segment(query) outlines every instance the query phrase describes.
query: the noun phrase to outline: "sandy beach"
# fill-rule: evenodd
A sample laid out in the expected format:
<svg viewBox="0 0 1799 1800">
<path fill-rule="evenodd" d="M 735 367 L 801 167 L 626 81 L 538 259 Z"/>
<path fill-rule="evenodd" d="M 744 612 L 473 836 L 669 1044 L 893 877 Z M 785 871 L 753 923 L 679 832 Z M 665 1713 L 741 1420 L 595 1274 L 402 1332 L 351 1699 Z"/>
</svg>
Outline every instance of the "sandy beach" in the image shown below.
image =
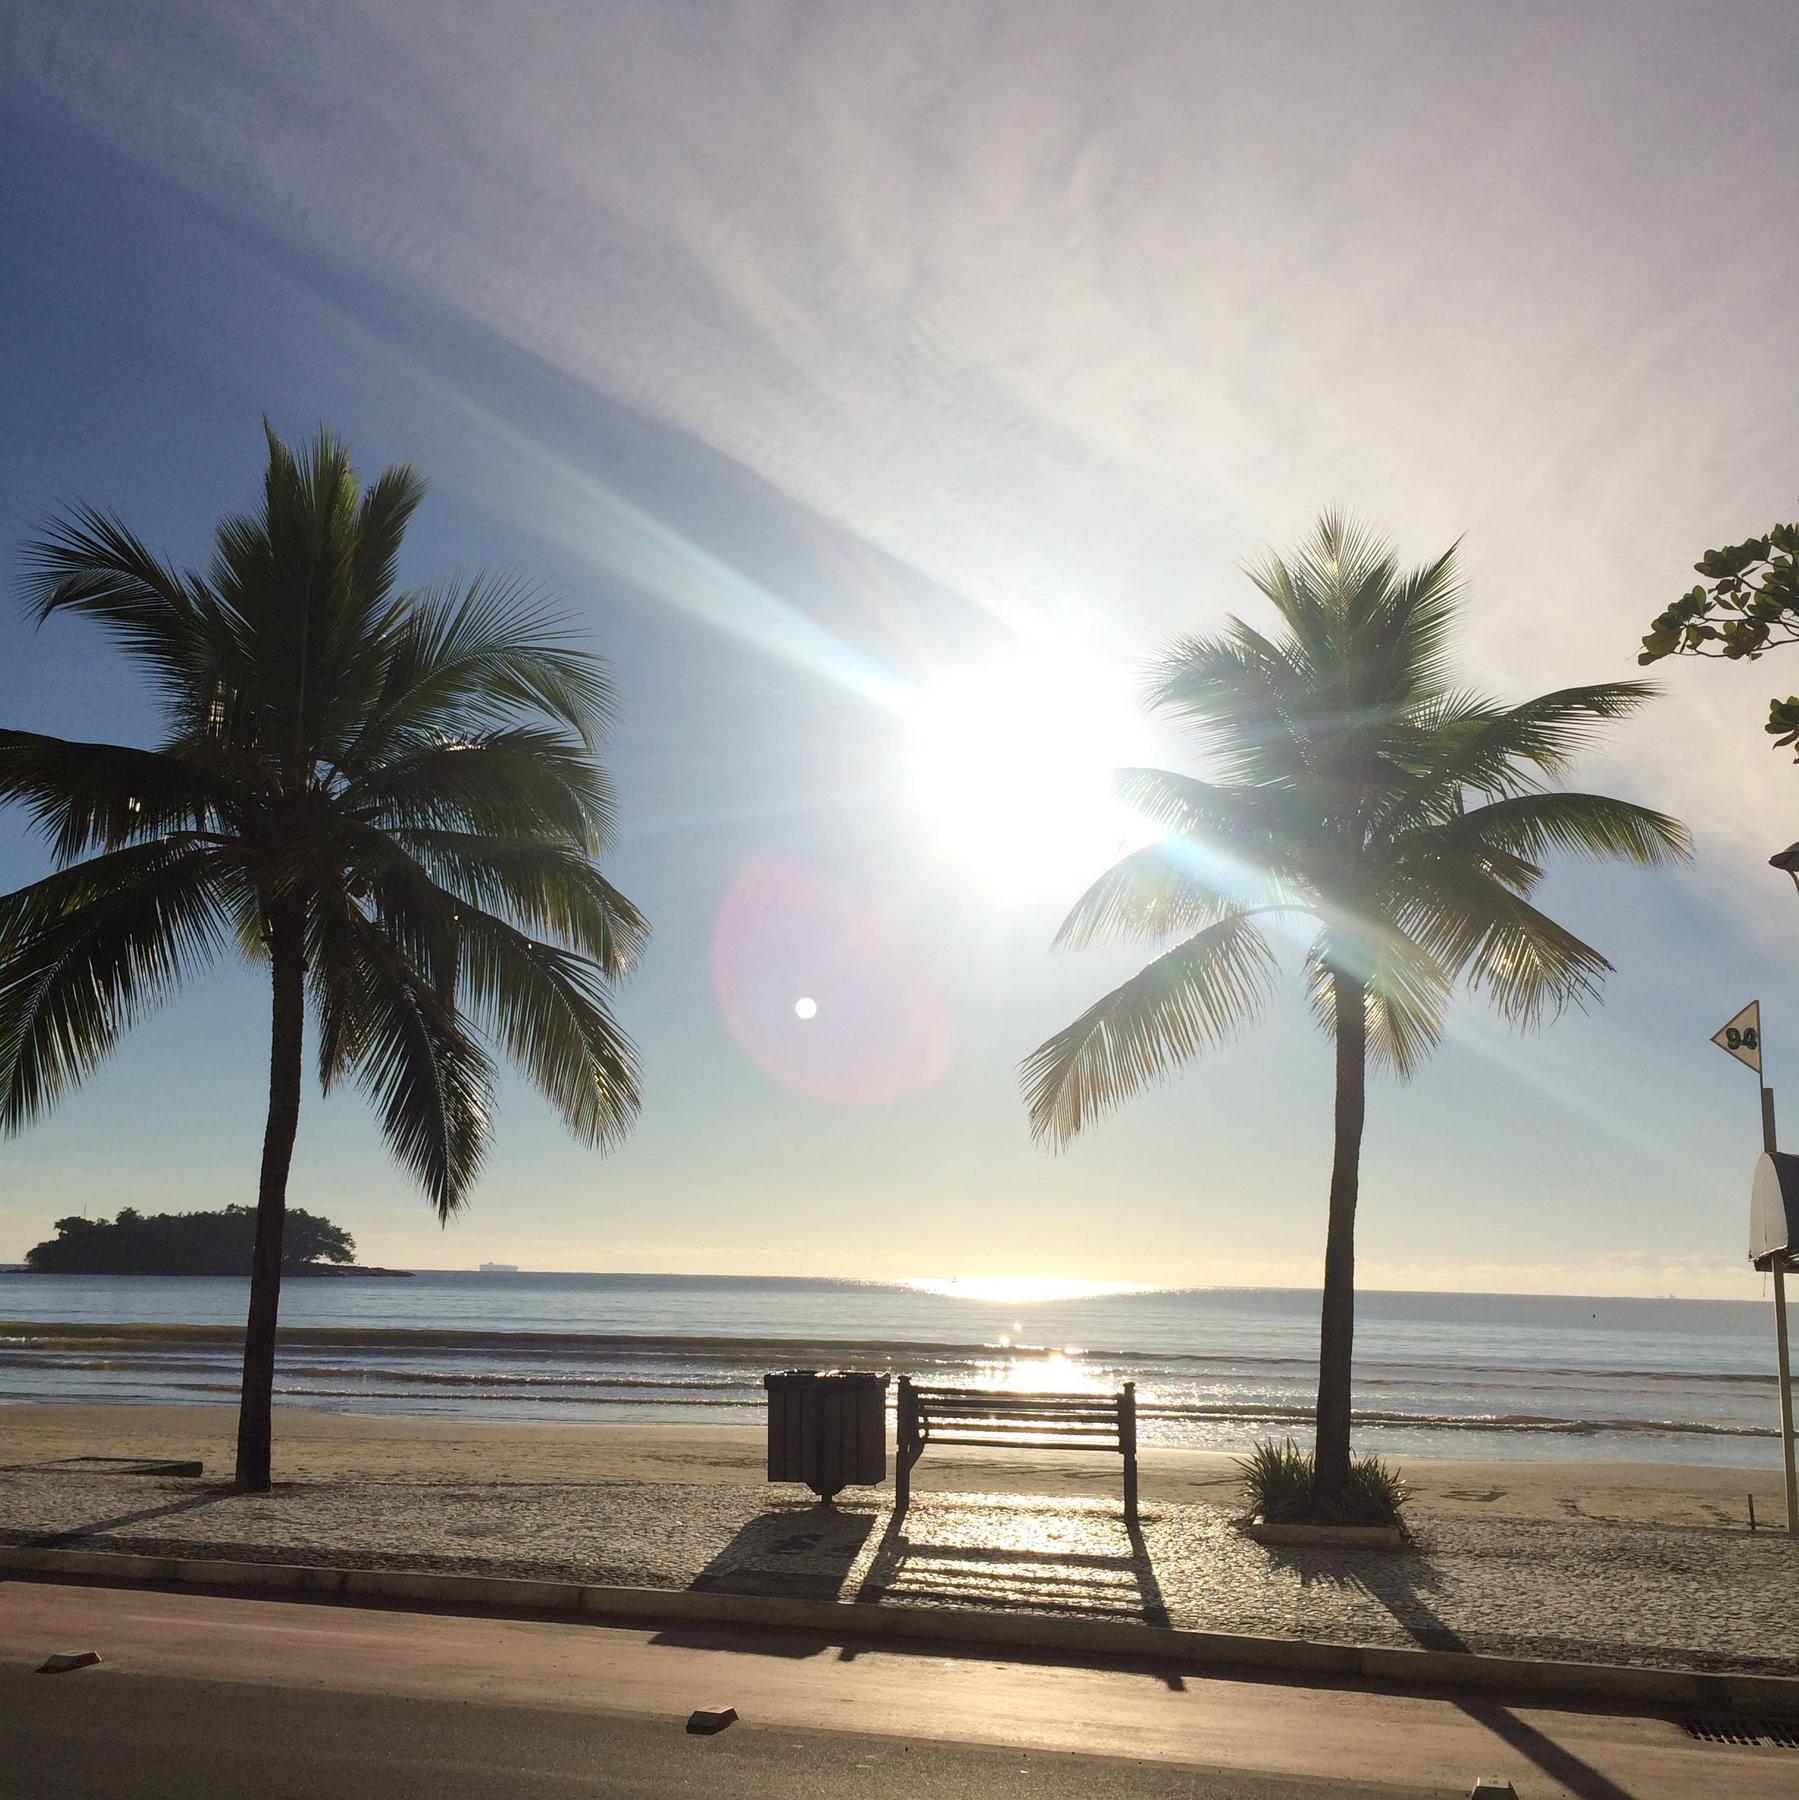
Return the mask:
<svg viewBox="0 0 1799 1800">
<path fill-rule="evenodd" d="M 764 1487 L 762 1432 L 754 1425 L 613 1425 L 493 1422 L 281 1408 L 275 1420 L 275 1475 L 281 1483 L 365 1481 L 434 1484 L 678 1483 Z M 1760 1524 L 1779 1524 L 1783 1508 L 1779 1471 L 1574 1460 L 1482 1462 L 1409 1458 L 1401 1461 L 1419 1515 L 1629 1522 L 1743 1528 L 1751 1493 Z M 32 1403 L 0 1406 L 0 1467 L 28 1467 L 71 1458 L 112 1457 L 203 1461 L 208 1480 L 230 1476 L 236 1413 L 230 1406 L 117 1406 Z M 1117 1492 L 1117 1461 L 1103 1456 L 959 1450 L 926 1455 L 915 1475 L 920 1492 L 1101 1496 Z M 1235 1505 L 1235 1459 L 1222 1453 L 1148 1447 L 1141 1455 L 1144 1499 Z"/>
<path fill-rule="evenodd" d="M 280 1410 L 276 1419 L 276 1489 L 241 1495 L 229 1485 L 234 1417 L 230 1407 L 32 1405 L 0 1406 L 0 1544 L 394 1569 L 921 1606 L 1036 1611 L 1335 1641 L 1792 1674 L 1796 1544 L 1782 1531 L 1746 1532 L 1743 1495 L 1754 1488 L 1763 1519 L 1775 1523 L 1776 1483 L 1746 1473 L 1636 1464 L 1411 1462 L 1406 1469 L 1418 1491 L 1411 1542 L 1399 1551 L 1260 1546 L 1235 1528 L 1242 1506 L 1230 1456 L 1158 1448 L 1145 1456 L 1141 1529 L 1132 1533 L 1122 1516 L 1115 1457 L 940 1451 L 923 1459 L 910 1513 L 892 1514 L 892 1488 L 850 1488 L 827 1510 L 802 1488 L 766 1485 L 756 1427 L 554 1425 Z M 203 1461 L 204 1476 L 145 1471 L 117 1458 Z"/>
</svg>

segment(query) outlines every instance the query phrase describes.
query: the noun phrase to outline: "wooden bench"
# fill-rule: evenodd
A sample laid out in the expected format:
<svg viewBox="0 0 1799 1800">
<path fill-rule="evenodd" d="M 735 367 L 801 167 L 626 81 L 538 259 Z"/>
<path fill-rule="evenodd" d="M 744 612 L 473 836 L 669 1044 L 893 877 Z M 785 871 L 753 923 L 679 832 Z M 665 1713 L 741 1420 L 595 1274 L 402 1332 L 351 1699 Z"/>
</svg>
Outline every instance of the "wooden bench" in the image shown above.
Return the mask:
<svg viewBox="0 0 1799 1800">
<path fill-rule="evenodd" d="M 1115 1396 L 1017 1392 L 925 1386 L 900 1376 L 897 1403 L 896 1514 L 903 1514 L 909 1506 L 911 1469 L 929 1444 L 998 1448 L 1025 1448 L 1105 1452 L 1122 1455 L 1124 1515 L 1133 1526 L 1139 1520 L 1135 1383 L 1127 1382 Z"/>
</svg>

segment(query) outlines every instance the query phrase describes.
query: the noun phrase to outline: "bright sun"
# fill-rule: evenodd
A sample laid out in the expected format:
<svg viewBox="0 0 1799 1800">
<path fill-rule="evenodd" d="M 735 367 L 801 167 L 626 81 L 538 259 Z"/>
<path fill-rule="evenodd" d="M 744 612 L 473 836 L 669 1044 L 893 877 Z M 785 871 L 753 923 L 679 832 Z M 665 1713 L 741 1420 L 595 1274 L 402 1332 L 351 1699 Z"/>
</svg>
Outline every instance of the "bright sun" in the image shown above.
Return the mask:
<svg viewBox="0 0 1799 1800">
<path fill-rule="evenodd" d="M 1145 727 L 1124 680 L 1071 658 L 1026 656 L 956 674 L 919 693 L 908 712 L 908 779 L 914 798 L 932 821 L 939 842 L 979 886 L 998 897 L 1074 893 L 1126 850 L 1151 836 L 1114 795 L 1113 770 L 1144 759 Z"/>
</svg>

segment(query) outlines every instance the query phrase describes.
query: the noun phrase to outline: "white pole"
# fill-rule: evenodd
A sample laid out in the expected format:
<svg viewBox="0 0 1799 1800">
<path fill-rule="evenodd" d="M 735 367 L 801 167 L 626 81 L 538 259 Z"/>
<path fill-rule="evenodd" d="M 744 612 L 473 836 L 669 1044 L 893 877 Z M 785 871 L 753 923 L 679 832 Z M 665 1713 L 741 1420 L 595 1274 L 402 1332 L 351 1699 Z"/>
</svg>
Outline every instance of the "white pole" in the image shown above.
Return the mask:
<svg viewBox="0 0 1799 1800">
<path fill-rule="evenodd" d="M 1799 1535 L 1799 1481 L 1795 1468 L 1795 1446 L 1784 1269 L 1782 1261 L 1773 1264 L 1773 1293 L 1776 1321 L 1779 1385 L 1787 1528 L 1790 1534 Z"/>
<path fill-rule="evenodd" d="M 1789 1534 L 1799 1535 L 1799 1476 L 1796 1472 L 1795 1444 L 1785 1280 L 1784 1258 L 1776 1258 L 1772 1266 L 1777 1345 L 1778 1381 L 1783 1460 L 1786 1521 Z M 1764 1150 L 1771 1153 L 1777 1149 L 1773 1091 L 1765 1085 L 1760 1089 Z"/>
</svg>

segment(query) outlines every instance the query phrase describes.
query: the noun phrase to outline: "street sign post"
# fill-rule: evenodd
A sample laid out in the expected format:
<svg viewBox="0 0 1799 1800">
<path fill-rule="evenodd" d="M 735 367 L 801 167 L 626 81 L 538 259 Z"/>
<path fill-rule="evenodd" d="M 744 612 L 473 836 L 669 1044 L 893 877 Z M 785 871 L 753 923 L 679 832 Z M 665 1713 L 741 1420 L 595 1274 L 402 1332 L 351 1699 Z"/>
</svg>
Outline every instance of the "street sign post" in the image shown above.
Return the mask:
<svg viewBox="0 0 1799 1800">
<path fill-rule="evenodd" d="M 1799 1536 L 1799 1477 L 1796 1473 L 1795 1443 L 1785 1285 L 1785 1273 L 1799 1247 L 1787 1233 L 1778 1244 L 1773 1241 L 1773 1219 L 1787 1217 L 1785 1187 L 1799 1171 L 1794 1159 L 1781 1156 L 1777 1150 L 1773 1091 L 1766 1085 L 1759 1000 L 1750 1002 L 1710 1040 L 1758 1074 L 1763 1147 L 1751 1188 L 1751 1258 L 1755 1267 L 1772 1273 L 1775 1319 L 1786 1518 L 1788 1533 Z"/>
</svg>

